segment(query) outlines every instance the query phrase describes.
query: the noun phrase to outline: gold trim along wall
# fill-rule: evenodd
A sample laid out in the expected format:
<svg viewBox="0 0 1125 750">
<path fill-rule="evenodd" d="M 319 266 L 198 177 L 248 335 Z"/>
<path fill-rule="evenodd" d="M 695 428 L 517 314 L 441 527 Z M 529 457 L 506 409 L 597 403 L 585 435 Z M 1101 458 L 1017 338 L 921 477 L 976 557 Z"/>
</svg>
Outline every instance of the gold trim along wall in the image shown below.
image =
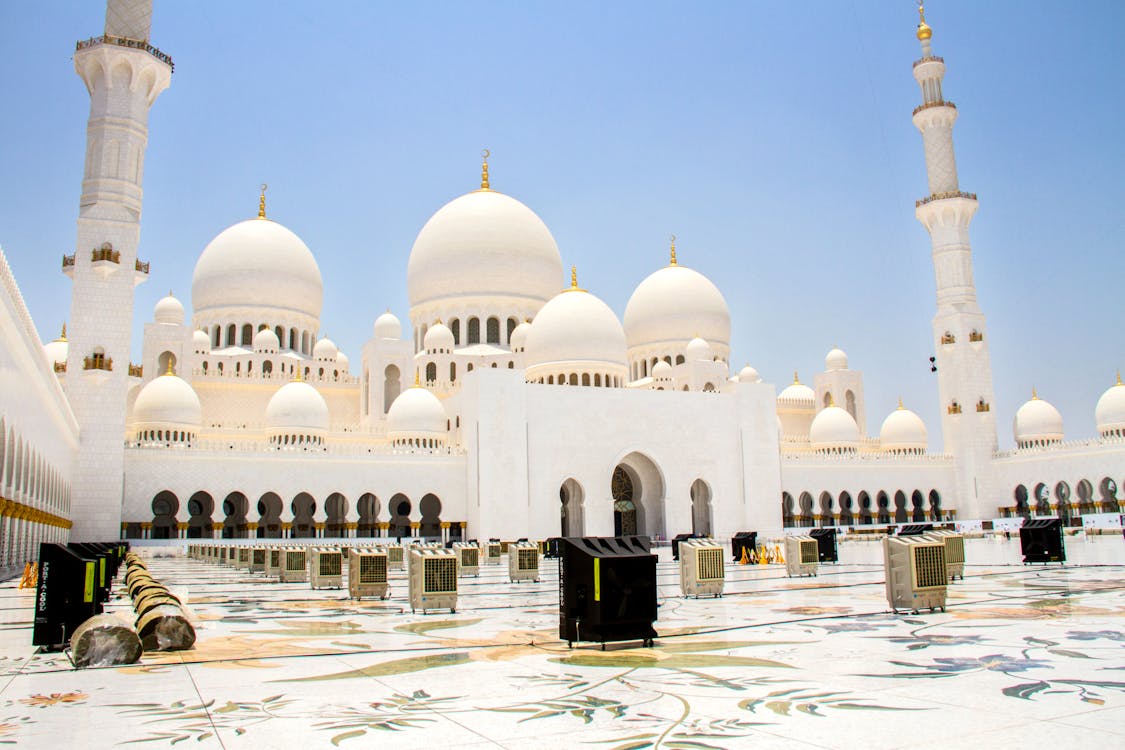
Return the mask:
<svg viewBox="0 0 1125 750">
<path fill-rule="evenodd" d="M 72 528 L 73 524 L 71 520 L 64 518 L 16 501 L 0 497 L 0 517 L 10 517 L 29 521 L 50 526 L 68 529 Z"/>
</svg>

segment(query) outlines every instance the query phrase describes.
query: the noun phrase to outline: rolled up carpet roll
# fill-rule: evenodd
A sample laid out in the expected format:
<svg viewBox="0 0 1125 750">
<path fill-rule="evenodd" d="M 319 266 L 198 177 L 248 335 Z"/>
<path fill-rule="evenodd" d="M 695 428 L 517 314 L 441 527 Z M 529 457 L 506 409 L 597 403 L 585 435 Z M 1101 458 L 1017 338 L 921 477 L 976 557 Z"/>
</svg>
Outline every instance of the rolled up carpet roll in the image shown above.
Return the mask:
<svg viewBox="0 0 1125 750">
<path fill-rule="evenodd" d="M 84 621 L 74 632 L 70 642 L 72 658 L 75 666 L 82 668 L 132 664 L 139 660 L 142 652 L 142 645 L 138 633 L 125 621 L 113 614 L 98 614 Z"/>
<path fill-rule="evenodd" d="M 164 604 L 151 609 L 137 619 L 136 628 L 143 648 L 147 651 L 158 650 L 163 651 L 191 649 L 195 639 L 194 629 L 183 613 L 180 607 L 168 604 Z"/>
<path fill-rule="evenodd" d="M 141 596 L 134 600 L 133 605 L 137 616 L 140 617 L 146 614 L 155 607 L 169 605 L 180 608 L 182 604 L 179 599 L 172 595 L 165 593 L 155 593 Z"/>
</svg>

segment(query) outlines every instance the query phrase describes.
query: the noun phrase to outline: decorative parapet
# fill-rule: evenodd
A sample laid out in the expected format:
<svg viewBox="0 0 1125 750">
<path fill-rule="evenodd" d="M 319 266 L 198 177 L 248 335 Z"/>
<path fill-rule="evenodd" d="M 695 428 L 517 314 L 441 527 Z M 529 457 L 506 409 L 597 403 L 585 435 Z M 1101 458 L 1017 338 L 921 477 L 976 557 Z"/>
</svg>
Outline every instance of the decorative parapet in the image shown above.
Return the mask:
<svg viewBox="0 0 1125 750">
<path fill-rule="evenodd" d="M 67 369 L 67 365 L 65 361 L 63 362 L 53 362 L 53 368 L 55 373 L 65 373 Z"/>
<path fill-rule="evenodd" d="M 913 108 L 912 115 L 915 115 L 922 111 L 932 108 L 939 107 L 948 107 L 956 110 L 957 108 L 953 102 L 942 100 L 925 103 Z"/>
<path fill-rule="evenodd" d="M 904 466 L 933 465 L 952 465 L 952 456 L 945 454 L 924 454 L 881 451 L 879 452 L 824 453 L 804 452 L 798 453 L 782 452 L 781 457 L 783 465 L 795 465 L 808 466 L 842 464 L 872 464 L 885 465 L 894 464 Z"/>
<path fill-rule="evenodd" d="M 146 275 L 150 273 L 150 262 L 143 262 L 138 259 L 135 262 L 135 271 Z"/>
<path fill-rule="evenodd" d="M 947 409 L 947 413 L 951 415 L 958 415 L 962 413 L 962 407 L 957 401 L 952 402 Z"/>
<path fill-rule="evenodd" d="M 969 341 L 974 343 L 978 343 L 983 341 L 984 337 L 982 333 L 975 329 L 970 332 L 969 337 Z"/>
<path fill-rule="evenodd" d="M 131 363 L 130 362 L 128 369 L 128 373 L 129 377 L 134 377 L 139 378 L 143 377 L 143 366 Z"/>
<path fill-rule="evenodd" d="M 970 193 L 962 191 L 947 191 L 949 192 L 936 193 L 922 199 L 916 201 L 916 208 L 920 207 L 935 201 L 956 198 L 962 198 L 976 201 L 978 196 L 974 193 Z"/>
<path fill-rule="evenodd" d="M 76 45 L 76 52 L 104 44 L 139 50 L 146 52 L 158 60 L 166 64 L 174 71 L 174 64 L 172 58 L 154 46 L 144 41 L 114 36 L 109 34 L 78 41 Z"/>
<path fill-rule="evenodd" d="M 1125 450 L 1125 439 L 1112 436 L 1107 437 L 1065 441 L 1055 441 L 1050 443 L 1030 445 L 1006 451 L 993 452 L 993 459 L 1020 458 L 1047 453 L 1082 452 L 1099 449 L 1103 450 L 1112 445 L 1116 449 Z"/>
<path fill-rule="evenodd" d="M 68 271 L 73 269 L 76 264 L 76 258 L 75 254 L 67 255 L 65 253 L 62 257 L 62 268 L 64 272 Z"/>
<path fill-rule="evenodd" d="M 990 404 L 981 399 L 976 405 L 976 412 L 981 413 L 990 412 Z"/>
</svg>

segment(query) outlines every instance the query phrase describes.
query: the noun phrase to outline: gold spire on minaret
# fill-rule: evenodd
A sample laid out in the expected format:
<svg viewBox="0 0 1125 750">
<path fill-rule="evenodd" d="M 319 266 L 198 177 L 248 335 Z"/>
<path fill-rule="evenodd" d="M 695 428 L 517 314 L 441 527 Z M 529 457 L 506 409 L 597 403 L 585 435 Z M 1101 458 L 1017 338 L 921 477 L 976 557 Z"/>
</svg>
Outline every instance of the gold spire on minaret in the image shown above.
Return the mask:
<svg viewBox="0 0 1125 750">
<path fill-rule="evenodd" d="M 677 266 L 676 250 L 675 245 L 676 237 L 675 233 L 670 236 L 670 266 Z"/>
<path fill-rule="evenodd" d="M 576 266 L 572 264 L 571 275 L 571 286 L 563 291 L 566 292 L 582 292 L 586 291 L 578 286 Z"/>
<path fill-rule="evenodd" d="M 258 216 L 259 219 L 266 219 L 266 211 L 265 194 L 269 184 L 262 183 L 260 187 L 260 194 Z"/>
<path fill-rule="evenodd" d="M 918 10 L 920 17 L 920 21 L 917 28 L 916 35 L 919 41 L 925 41 L 931 39 L 932 35 L 932 29 L 926 22 L 924 15 L 924 4 L 923 0 L 918 0 Z"/>
<path fill-rule="evenodd" d="M 67 326 L 65 321 L 62 325 L 61 332 L 59 340 L 64 342 L 67 341 Z M 1118 381 L 1120 384 L 1120 373 L 1118 373 Z"/>
<path fill-rule="evenodd" d="M 482 162 L 481 173 L 481 185 L 480 189 L 486 191 L 490 190 L 488 159 L 490 155 L 490 150 L 486 148 L 481 151 Z"/>
</svg>

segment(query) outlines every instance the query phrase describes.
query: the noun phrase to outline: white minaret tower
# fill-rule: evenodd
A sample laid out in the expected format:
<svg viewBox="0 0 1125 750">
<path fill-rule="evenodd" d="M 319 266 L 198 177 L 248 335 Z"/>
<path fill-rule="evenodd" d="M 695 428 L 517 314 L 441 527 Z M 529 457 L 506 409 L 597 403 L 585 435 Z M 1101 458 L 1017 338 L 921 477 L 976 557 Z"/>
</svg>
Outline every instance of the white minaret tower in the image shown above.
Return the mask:
<svg viewBox="0 0 1125 750">
<path fill-rule="evenodd" d="M 999 502 L 991 486 L 991 460 L 997 448 L 997 435 L 993 405 L 993 385 L 985 320 L 977 301 L 973 279 L 969 225 L 978 205 L 976 196 L 959 189 L 952 136 L 957 110 L 954 104 L 943 99 L 942 84 L 946 64 L 931 52 L 932 30 L 924 20 L 924 8 L 920 0 L 917 37 L 921 43 L 922 57 L 914 63 L 913 74 L 921 88 L 924 102 L 913 111 L 913 123 L 922 133 L 930 195 L 916 202 L 916 217 L 930 233 L 937 291 L 937 309 L 933 321 L 933 329 L 945 451 L 954 457 L 957 497 L 948 504 L 957 507 L 961 520 L 994 516 Z"/>
<path fill-rule="evenodd" d="M 171 83 L 172 59 L 148 43 L 152 11 L 152 0 L 108 0 L 104 35 L 77 43 L 73 62 L 91 97 L 75 254 L 64 257 L 63 268 L 73 281 L 67 373 L 67 395 L 80 426 L 80 446 L 75 474 L 72 539 L 81 541 L 119 538 L 122 503 L 126 396 L 131 380 L 129 356 L 135 285 L 147 279 L 149 265 L 138 260 L 143 168 L 149 110 L 159 94 Z"/>
</svg>

